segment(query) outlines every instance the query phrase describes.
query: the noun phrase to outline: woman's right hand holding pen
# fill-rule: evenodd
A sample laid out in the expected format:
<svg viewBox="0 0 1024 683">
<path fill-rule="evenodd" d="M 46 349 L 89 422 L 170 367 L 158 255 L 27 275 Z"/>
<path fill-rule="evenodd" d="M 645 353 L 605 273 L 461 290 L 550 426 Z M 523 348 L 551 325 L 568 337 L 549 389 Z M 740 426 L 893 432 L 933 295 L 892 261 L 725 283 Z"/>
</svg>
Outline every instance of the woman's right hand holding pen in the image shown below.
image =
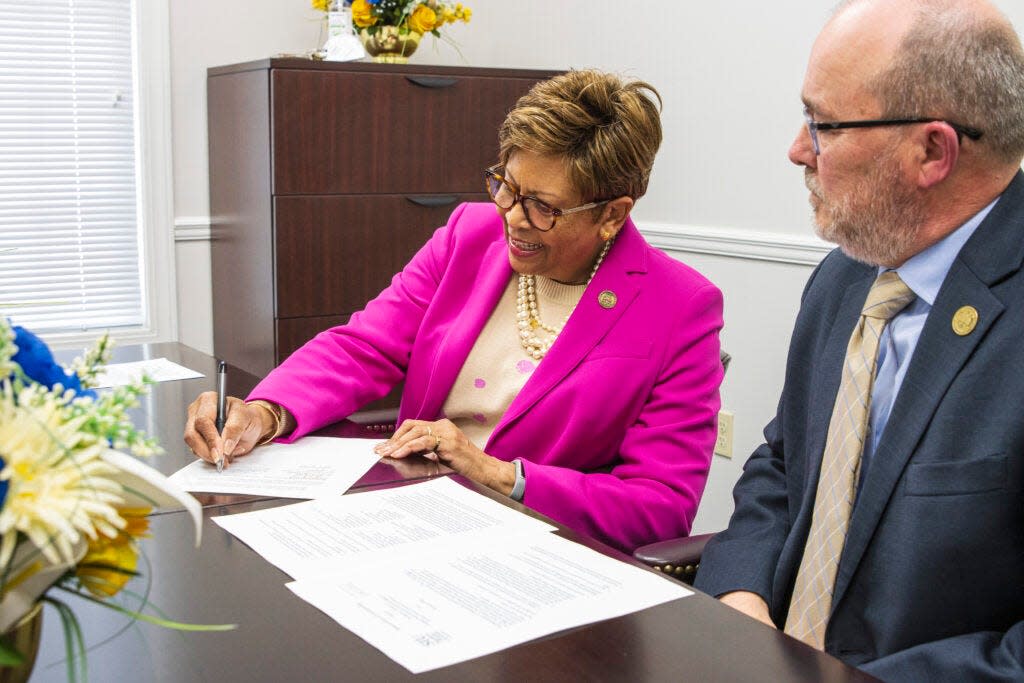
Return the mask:
<svg viewBox="0 0 1024 683">
<path fill-rule="evenodd" d="M 222 434 L 218 432 L 216 423 L 218 395 L 214 390 L 202 393 L 190 404 L 183 438 L 196 456 L 214 465 L 222 457 L 225 467 L 236 457 L 248 454 L 264 436 L 271 434 L 276 428 L 275 418 L 268 410 L 257 405 L 248 404 L 235 397 L 227 397 L 225 421 Z"/>
</svg>

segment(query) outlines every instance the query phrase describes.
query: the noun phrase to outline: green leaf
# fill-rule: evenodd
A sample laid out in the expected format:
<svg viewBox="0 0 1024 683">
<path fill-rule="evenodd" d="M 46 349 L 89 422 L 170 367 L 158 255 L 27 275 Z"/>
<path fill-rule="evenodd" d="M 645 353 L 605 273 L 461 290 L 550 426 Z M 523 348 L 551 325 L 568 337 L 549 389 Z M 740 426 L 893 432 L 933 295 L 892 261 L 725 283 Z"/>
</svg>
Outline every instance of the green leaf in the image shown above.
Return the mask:
<svg viewBox="0 0 1024 683">
<path fill-rule="evenodd" d="M 72 682 L 79 680 L 87 681 L 87 660 L 83 634 L 79 623 L 72 609 L 65 603 L 49 596 L 44 596 L 41 600 L 54 606 L 60 616 L 64 633 L 68 680 Z M 77 661 L 78 671 L 75 667 Z"/>
<path fill-rule="evenodd" d="M 135 619 L 167 628 L 176 630 L 198 632 L 217 632 L 235 630 L 238 624 L 192 624 L 163 619 L 125 608 L 113 603 L 99 599 L 87 593 L 62 586 L 57 586 L 61 589 L 76 595 L 84 599 Z"/>
</svg>

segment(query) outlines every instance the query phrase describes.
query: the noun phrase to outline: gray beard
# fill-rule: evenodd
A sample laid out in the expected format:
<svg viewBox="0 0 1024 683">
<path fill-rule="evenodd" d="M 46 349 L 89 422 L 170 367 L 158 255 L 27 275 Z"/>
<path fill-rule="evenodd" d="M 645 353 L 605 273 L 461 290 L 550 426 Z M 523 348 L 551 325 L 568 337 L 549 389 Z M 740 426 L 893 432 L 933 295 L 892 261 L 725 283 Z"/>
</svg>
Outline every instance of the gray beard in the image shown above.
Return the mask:
<svg viewBox="0 0 1024 683">
<path fill-rule="evenodd" d="M 891 266 L 899 265 L 911 254 L 917 235 L 917 227 L 920 217 L 912 196 L 901 184 L 899 169 L 884 158 L 877 167 L 852 191 L 835 201 L 824 200 L 816 176 L 805 170 L 805 182 L 808 188 L 819 200 L 819 208 L 815 217 L 816 231 L 821 238 L 838 245 L 842 251 L 855 260 L 874 266 L 886 265 Z"/>
</svg>

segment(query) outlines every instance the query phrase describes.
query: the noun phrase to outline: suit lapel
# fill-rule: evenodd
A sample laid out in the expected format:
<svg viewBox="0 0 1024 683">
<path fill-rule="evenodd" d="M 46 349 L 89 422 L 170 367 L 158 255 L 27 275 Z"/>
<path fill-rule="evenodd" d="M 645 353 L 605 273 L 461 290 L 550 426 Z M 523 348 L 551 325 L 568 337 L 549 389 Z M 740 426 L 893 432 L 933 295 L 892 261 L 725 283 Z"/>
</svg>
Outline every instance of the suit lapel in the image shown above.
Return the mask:
<svg viewBox="0 0 1024 683">
<path fill-rule="evenodd" d="M 848 588 L 873 534 L 905 468 L 948 388 L 1005 308 L 990 289 L 991 285 L 1020 269 L 1024 251 L 1024 180 L 1019 172 L 996 206 L 963 248 L 951 267 L 929 315 L 877 449 L 873 455 L 851 521 L 837 576 L 833 600 L 833 610 Z M 978 325 L 968 334 L 960 337 L 952 330 L 952 319 L 958 308 L 972 305 L 978 312 Z"/>
<path fill-rule="evenodd" d="M 561 334 L 496 426 L 488 442 L 493 443 L 521 416 L 576 368 L 591 350 L 621 318 L 639 292 L 639 286 L 629 277 L 629 273 L 646 272 L 646 245 L 630 219 L 620 232 L 618 239 L 579 302 Z M 613 292 L 617 299 L 613 308 L 603 308 L 598 301 L 598 294 L 606 290 Z"/>
</svg>

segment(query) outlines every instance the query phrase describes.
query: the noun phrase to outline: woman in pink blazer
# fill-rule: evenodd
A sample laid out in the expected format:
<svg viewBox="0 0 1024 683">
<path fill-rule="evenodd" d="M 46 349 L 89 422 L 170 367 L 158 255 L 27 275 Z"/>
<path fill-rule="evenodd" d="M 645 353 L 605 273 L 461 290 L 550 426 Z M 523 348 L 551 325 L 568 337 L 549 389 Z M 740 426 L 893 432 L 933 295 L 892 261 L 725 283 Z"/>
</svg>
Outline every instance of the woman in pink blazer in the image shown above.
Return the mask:
<svg viewBox="0 0 1024 683">
<path fill-rule="evenodd" d="M 624 550 L 688 533 L 704 487 L 714 443 L 722 371 L 717 334 L 723 323 L 720 291 L 694 270 L 648 246 L 629 217 L 634 201 L 643 195 L 661 136 L 658 108 L 644 91 L 658 95 L 650 86 L 595 71 L 568 73 L 538 85 L 520 100 L 501 128 L 501 163 L 484 173 L 493 204 L 462 204 L 384 291 L 345 325 L 322 332 L 269 374 L 244 402 L 232 399 L 222 436 L 213 425 L 213 398 L 206 393 L 191 406 L 185 439 L 199 456 L 211 461 L 234 458 L 275 437 L 290 441 L 346 417 L 404 380 L 399 429 L 378 451 L 397 458 L 425 451 L 459 472 L 573 528 Z"/>
</svg>

